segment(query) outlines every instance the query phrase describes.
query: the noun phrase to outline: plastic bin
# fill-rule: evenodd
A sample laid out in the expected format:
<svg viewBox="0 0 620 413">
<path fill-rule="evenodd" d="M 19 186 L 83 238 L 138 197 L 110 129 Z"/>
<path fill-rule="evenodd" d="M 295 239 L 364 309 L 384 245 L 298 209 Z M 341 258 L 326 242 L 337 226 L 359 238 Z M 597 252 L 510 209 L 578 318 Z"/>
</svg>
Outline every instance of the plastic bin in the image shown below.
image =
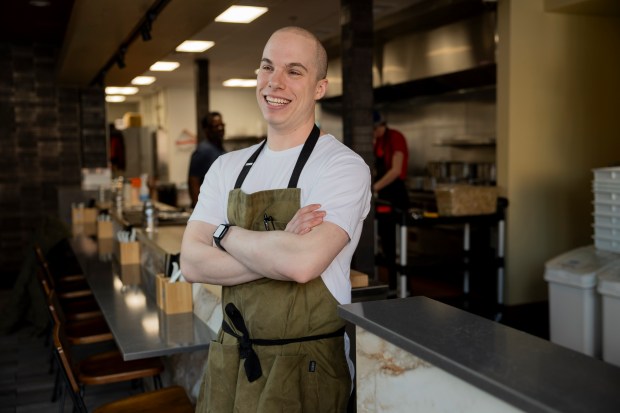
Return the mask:
<svg viewBox="0 0 620 413">
<path fill-rule="evenodd" d="M 620 367 L 620 265 L 612 265 L 599 275 L 597 291 L 601 294 L 602 300 L 602 357 L 604 361 Z"/>
<path fill-rule="evenodd" d="M 601 357 L 601 300 L 596 291 L 597 281 L 597 276 L 609 266 L 615 263 L 620 264 L 620 255 L 612 252 L 597 250 L 594 245 L 590 245 L 572 250 L 550 260 L 546 263 L 544 279 L 549 283 L 549 298 L 550 338 L 552 342 L 594 357 Z"/>
</svg>

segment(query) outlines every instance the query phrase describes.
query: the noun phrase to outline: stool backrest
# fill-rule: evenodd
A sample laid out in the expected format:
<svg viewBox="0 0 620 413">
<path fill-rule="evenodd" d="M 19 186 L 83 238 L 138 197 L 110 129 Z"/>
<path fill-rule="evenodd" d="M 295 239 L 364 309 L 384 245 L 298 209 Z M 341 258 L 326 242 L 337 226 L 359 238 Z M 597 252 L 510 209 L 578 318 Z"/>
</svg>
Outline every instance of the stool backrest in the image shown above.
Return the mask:
<svg viewBox="0 0 620 413">
<path fill-rule="evenodd" d="M 58 323 L 54 323 L 53 336 L 55 349 L 55 353 L 58 363 L 58 365 L 65 380 L 66 390 L 69 392 L 74 404 L 74 411 L 86 413 L 87 411 L 82 395 L 80 386 L 76 378 L 73 370 L 73 366 L 69 352 L 69 348 L 67 344 L 62 331 L 62 326 Z"/>
</svg>

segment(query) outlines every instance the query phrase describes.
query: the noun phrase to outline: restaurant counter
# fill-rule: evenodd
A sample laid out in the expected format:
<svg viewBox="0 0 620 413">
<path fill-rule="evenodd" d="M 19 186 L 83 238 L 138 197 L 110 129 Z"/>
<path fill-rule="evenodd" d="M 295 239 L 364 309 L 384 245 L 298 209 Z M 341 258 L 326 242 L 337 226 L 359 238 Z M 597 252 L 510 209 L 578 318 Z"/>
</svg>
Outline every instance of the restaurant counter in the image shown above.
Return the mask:
<svg viewBox="0 0 620 413">
<path fill-rule="evenodd" d="M 339 315 L 349 322 L 355 324 L 357 413 L 369 412 L 456 411 L 463 413 L 496 412 L 618 412 L 620 407 L 620 368 L 511 328 L 422 296 L 411 298 L 355 303 L 339 307 Z"/>
</svg>

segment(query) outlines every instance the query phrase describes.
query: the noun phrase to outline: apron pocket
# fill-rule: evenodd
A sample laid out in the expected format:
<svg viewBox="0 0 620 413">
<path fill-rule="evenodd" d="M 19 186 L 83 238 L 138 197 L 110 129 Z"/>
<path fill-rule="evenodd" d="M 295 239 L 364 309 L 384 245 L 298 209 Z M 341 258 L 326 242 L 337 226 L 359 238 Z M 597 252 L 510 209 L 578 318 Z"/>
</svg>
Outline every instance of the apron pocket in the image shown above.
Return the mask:
<svg viewBox="0 0 620 413">
<path fill-rule="evenodd" d="M 212 341 L 209 346 L 207 362 L 207 366 L 204 377 L 203 384 L 197 405 L 196 412 L 207 413 L 211 413 L 232 412 L 235 401 L 235 394 L 239 369 L 239 351 L 237 345 L 224 345 L 216 341 Z"/>
<path fill-rule="evenodd" d="M 258 413 L 299 413 L 313 410 L 307 410 L 307 406 L 301 404 L 304 399 L 305 387 L 305 379 L 306 355 L 280 355 L 275 357 L 273 364 L 267 378 L 264 389 L 261 395 L 258 408 Z"/>
</svg>

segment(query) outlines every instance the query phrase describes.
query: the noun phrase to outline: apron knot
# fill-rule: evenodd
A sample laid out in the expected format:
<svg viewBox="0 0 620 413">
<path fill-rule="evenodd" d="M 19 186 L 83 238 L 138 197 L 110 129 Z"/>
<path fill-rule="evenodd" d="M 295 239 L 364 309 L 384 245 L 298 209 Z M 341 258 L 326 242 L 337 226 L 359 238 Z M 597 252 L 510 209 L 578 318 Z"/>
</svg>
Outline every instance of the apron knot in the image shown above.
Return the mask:
<svg viewBox="0 0 620 413">
<path fill-rule="evenodd" d="M 229 325 L 224 321 L 222 325 L 223 329 L 228 333 L 237 337 L 239 344 L 239 358 L 244 360 L 244 368 L 249 382 L 253 382 L 262 376 L 262 369 L 257 355 L 252 347 L 252 341 L 249 336 L 249 334 L 242 315 L 233 303 L 228 303 L 225 308 L 225 311 L 228 316 L 237 330 L 241 332 L 242 336 L 239 336 L 233 332 Z"/>
</svg>

